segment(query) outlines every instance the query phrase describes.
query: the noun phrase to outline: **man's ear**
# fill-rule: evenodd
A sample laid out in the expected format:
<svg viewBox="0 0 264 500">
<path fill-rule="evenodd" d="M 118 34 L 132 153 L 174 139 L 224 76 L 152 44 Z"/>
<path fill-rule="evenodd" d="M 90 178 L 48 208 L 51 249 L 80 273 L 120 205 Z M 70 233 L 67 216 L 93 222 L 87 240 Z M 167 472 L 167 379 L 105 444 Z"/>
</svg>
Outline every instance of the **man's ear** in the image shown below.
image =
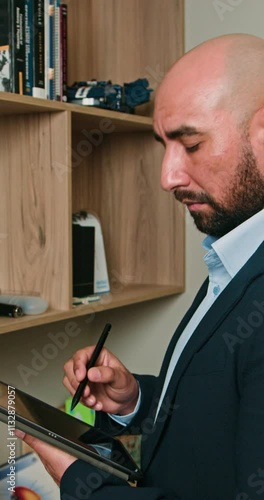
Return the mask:
<svg viewBox="0 0 264 500">
<path fill-rule="evenodd" d="M 250 121 L 249 130 L 249 136 L 253 152 L 257 159 L 261 153 L 263 159 L 264 147 L 264 107 L 262 107 L 256 111 Z"/>
</svg>

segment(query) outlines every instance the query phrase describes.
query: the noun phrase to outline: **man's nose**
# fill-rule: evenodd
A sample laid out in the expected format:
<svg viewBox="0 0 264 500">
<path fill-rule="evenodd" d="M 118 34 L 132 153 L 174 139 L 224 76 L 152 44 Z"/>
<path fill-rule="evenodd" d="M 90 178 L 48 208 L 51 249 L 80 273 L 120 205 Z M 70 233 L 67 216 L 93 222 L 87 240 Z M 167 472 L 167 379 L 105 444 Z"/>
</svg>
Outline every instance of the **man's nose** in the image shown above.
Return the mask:
<svg viewBox="0 0 264 500">
<path fill-rule="evenodd" d="M 161 177 L 161 187 L 165 190 L 169 191 L 173 191 L 181 187 L 189 187 L 190 181 L 190 177 L 187 171 L 186 159 L 183 151 L 181 151 L 177 148 L 168 147 L 165 152 L 162 164 Z"/>
</svg>

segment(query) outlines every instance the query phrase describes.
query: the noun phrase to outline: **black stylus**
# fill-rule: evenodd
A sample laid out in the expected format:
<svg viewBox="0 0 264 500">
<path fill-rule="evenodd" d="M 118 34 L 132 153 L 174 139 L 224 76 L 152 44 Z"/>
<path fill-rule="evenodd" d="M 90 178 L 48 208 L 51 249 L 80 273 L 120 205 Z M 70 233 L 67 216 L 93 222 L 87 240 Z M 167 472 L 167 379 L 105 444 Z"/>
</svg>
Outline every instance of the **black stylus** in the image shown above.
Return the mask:
<svg viewBox="0 0 264 500">
<path fill-rule="evenodd" d="M 87 364 L 86 369 L 87 371 L 92 367 L 94 366 L 97 359 L 103 347 L 110 330 L 112 325 L 108 322 L 105 326 L 103 331 L 96 345 L 92 355 L 91 358 Z M 87 374 L 86 376 L 80 383 L 73 397 L 71 405 L 71 411 L 73 410 L 80 400 L 81 397 L 88 381 L 88 379 Z"/>
</svg>

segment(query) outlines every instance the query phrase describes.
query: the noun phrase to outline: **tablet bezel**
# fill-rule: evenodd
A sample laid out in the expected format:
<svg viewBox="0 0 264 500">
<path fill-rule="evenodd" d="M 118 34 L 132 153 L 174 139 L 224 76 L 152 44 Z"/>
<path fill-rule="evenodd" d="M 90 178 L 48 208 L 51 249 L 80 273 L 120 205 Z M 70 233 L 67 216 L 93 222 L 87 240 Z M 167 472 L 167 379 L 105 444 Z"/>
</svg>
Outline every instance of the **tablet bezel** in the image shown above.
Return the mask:
<svg viewBox="0 0 264 500">
<path fill-rule="evenodd" d="M 141 471 L 129 453 L 123 445 L 120 440 L 113 437 L 94 428 L 100 438 L 106 437 L 110 442 L 115 440 L 123 455 L 135 466 L 134 470 L 131 470 L 117 462 L 103 456 L 99 455 L 88 448 L 89 444 L 74 441 L 60 434 L 52 432 L 52 430 L 44 427 L 29 419 L 15 412 L 15 427 L 39 439 L 60 449 L 105 471 L 129 482 L 135 482 L 142 478 L 142 473 Z M 41 405 L 41 410 L 45 409 L 45 405 L 55 413 L 58 419 L 62 413 L 65 417 L 69 418 L 69 425 L 74 423 L 76 420 L 73 416 L 63 413 L 62 411 L 26 393 L 15 387 L 0 381 L 0 382 L 6 389 L 6 394 L 8 397 L 8 386 L 13 388 L 16 394 L 21 394 L 27 399 L 32 400 L 36 403 Z M 8 411 L 7 407 L 3 406 L 0 399 L 0 420 L 8 425 Z M 87 431 L 92 427 L 82 422 L 83 426 L 87 426 Z"/>
</svg>

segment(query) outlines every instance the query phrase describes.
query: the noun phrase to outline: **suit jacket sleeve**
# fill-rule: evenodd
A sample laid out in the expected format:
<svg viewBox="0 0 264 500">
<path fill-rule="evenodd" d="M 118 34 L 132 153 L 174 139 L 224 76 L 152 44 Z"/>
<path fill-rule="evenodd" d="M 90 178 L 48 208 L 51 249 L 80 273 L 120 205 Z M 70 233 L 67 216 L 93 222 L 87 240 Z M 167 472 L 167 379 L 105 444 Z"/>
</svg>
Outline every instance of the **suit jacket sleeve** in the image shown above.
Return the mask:
<svg viewBox="0 0 264 500">
<path fill-rule="evenodd" d="M 176 500 L 175 494 L 160 488 L 149 487 L 141 488 L 136 488 L 129 485 L 126 482 L 89 464 L 80 460 L 76 460 L 66 471 L 62 478 L 60 488 L 61 500 L 137 500 Z"/>
<path fill-rule="evenodd" d="M 175 500 L 175 494 L 169 491 L 154 487 L 138 488 L 131 487 L 127 482 L 105 472 L 81 460 L 76 460 L 66 471 L 62 478 L 60 488 L 61 496 L 61 500 L 103 500 L 107 499 L 120 500 L 144 500 L 148 497 L 148 500 Z M 103 412 L 97 412 L 95 426 L 112 435 L 125 434 L 123 433 L 136 434 L 141 434 L 142 430 L 142 424 L 147 416 L 153 399 L 153 394 L 155 389 L 156 377 L 144 375 L 135 375 L 140 385 L 142 393 L 141 405 L 137 414 L 134 418 L 129 426 L 125 428 L 114 421 Z"/>
<path fill-rule="evenodd" d="M 240 409 L 237 429 L 236 444 L 237 484 L 237 497 L 239 500 L 261 498 L 264 494 L 264 386 L 264 302 L 262 301 L 259 311 L 254 317 L 252 312 L 248 314 L 247 337 L 244 339 L 240 349 L 240 355 L 237 360 L 240 365 L 238 384 L 238 391 L 240 395 Z M 258 327 L 249 326 L 250 322 L 253 324 L 253 319 Z"/>
<path fill-rule="evenodd" d="M 142 424 L 147 416 L 150 408 L 153 401 L 153 395 L 155 390 L 156 382 L 156 377 L 147 375 L 135 375 L 136 379 L 137 379 L 141 389 L 141 404 L 139 409 L 137 413 L 134 417 L 129 426 L 125 427 L 119 424 L 109 417 L 106 413 L 102 412 L 97 412 L 96 415 L 95 426 L 101 430 L 111 435 L 126 434 L 142 434 Z"/>
</svg>

